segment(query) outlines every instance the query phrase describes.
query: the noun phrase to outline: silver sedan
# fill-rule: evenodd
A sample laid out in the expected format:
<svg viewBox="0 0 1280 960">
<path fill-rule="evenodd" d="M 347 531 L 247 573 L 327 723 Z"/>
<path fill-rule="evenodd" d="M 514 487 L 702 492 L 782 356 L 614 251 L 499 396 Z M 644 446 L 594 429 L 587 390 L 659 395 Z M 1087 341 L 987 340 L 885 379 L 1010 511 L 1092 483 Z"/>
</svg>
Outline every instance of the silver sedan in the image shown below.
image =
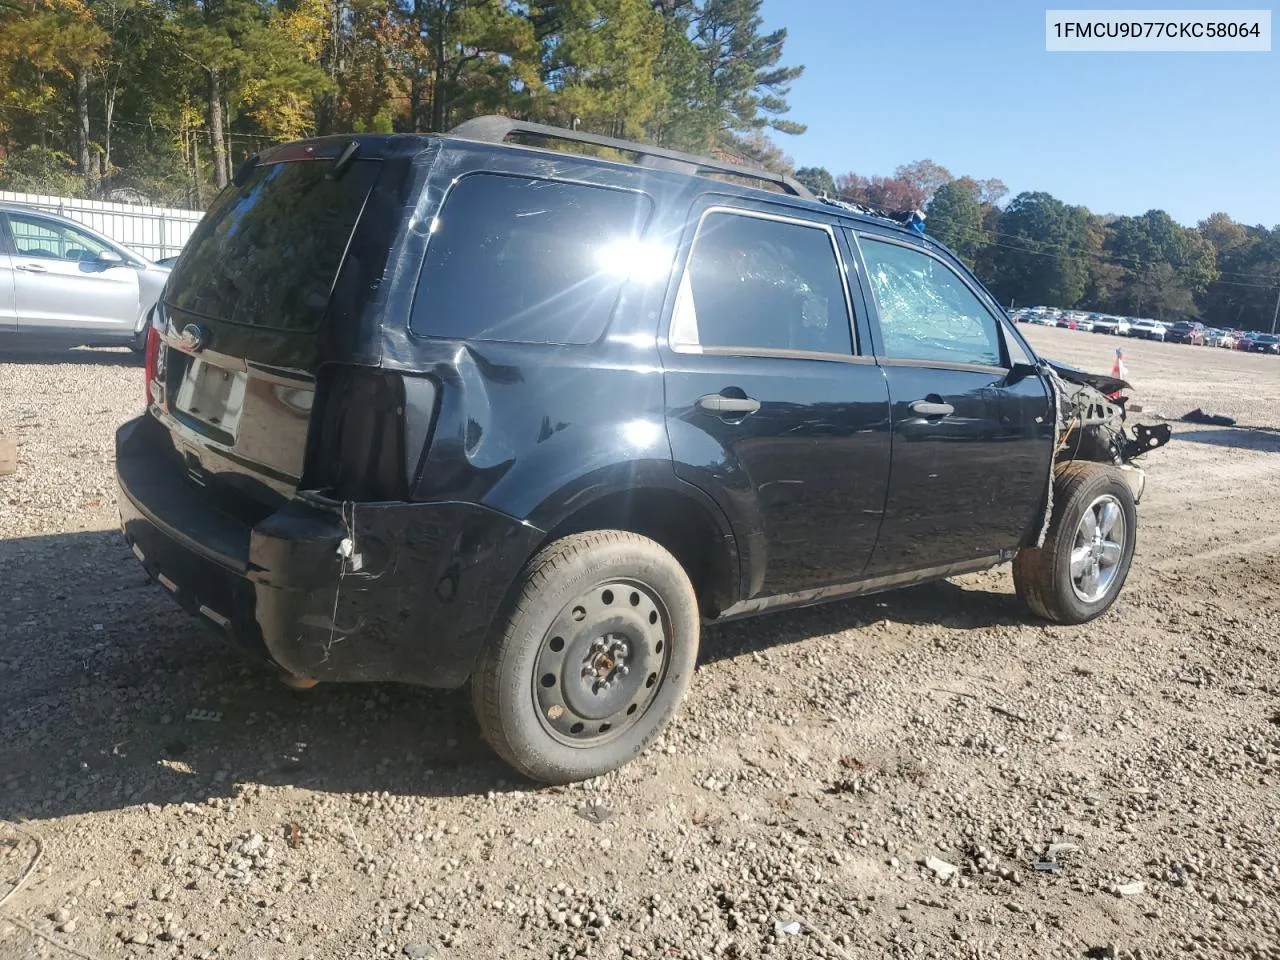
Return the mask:
<svg viewBox="0 0 1280 960">
<path fill-rule="evenodd" d="M 75 222 L 62 217 L 11 204 L 0 206 L 0 346 L 31 346 L 126 345 L 142 349 L 147 314 L 160 296 L 170 269 L 151 262 L 123 246 Z"/>
</svg>

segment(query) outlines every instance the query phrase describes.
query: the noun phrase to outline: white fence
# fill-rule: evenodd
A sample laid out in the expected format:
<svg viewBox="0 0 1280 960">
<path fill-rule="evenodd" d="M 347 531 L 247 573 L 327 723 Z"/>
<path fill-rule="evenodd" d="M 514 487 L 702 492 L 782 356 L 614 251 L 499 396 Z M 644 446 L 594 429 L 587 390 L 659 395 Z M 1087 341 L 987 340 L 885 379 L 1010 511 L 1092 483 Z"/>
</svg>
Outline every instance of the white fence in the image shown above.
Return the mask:
<svg viewBox="0 0 1280 960">
<path fill-rule="evenodd" d="M 153 260 L 178 254 L 203 215 L 201 211 L 46 196 L 0 191 L 0 201 L 20 204 L 61 215 L 81 223 Z"/>
</svg>

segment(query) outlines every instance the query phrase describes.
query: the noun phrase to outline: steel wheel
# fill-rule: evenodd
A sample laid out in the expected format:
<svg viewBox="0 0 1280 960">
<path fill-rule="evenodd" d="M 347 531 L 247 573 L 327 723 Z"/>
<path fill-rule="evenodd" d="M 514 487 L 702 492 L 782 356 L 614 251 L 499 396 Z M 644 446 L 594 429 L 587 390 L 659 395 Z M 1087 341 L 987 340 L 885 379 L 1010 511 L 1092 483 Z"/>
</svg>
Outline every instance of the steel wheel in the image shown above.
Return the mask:
<svg viewBox="0 0 1280 960">
<path fill-rule="evenodd" d="M 1073 591 L 1080 600 L 1086 603 L 1095 603 L 1109 592 L 1117 577 L 1124 552 L 1126 529 L 1124 512 L 1117 498 L 1109 493 L 1096 498 L 1084 512 L 1078 525 L 1070 558 L 1070 574 Z"/>
<path fill-rule="evenodd" d="M 536 660 L 531 690 L 542 726 L 559 742 L 573 747 L 594 747 L 618 737 L 642 718 L 663 684 L 671 654 L 670 617 L 656 591 L 637 580 L 611 580 L 597 584 L 564 605 L 543 637 Z"/>
</svg>

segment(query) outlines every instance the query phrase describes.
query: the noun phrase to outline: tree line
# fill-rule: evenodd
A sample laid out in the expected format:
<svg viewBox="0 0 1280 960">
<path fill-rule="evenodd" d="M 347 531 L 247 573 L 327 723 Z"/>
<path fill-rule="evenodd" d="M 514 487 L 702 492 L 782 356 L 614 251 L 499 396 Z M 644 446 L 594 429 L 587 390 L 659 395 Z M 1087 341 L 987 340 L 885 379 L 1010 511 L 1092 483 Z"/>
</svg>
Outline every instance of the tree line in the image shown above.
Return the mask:
<svg viewBox="0 0 1280 960">
<path fill-rule="evenodd" d="M 1193 227 L 1182 226 L 1163 210 L 1151 210 L 1139 216 L 1102 215 L 1066 203 L 1045 192 L 1025 192 L 1002 204 L 1008 190 L 1001 180 L 955 177 L 939 164 L 926 160 L 899 167 L 892 176 L 831 175 L 825 168 L 800 168 L 796 176 L 813 190 L 886 209 L 926 211 L 926 231 L 952 248 L 1006 305 L 1043 305 L 1165 320 L 1199 318 L 1209 325 L 1237 329 L 1271 329 L 1280 295 L 1280 227 L 1240 224 L 1224 213 L 1214 213 Z"/>
<path fill-rule="evenodd" d="M 244 158 L 273 143 L 331 133 L 440 131 L 479 114 L 498 113 L 704 153 L 792 173 L 792 162 L 774 138 L 805 131 L 789 117 L 788 92 L 804 67 L 784 63 L 785 29 L 765 30 L 756 0 L 0 0 L 0 189 L 204 207 Z M 1221 327 L 1270 328 L 1280 281 L 1280 229 L 1240 224 L 1220 212 L 1189 228 L 1157 209 L 1136 217 L 1100 215 L 1038 191 L 1007 200 L 1000 180 L 957 176 L 930 160 L 902 166 L 891 175 L 832 174 L 816 166 L 793 171 L 815 191 L 893 210 L 925 209 L 928 232 L 950 245 L 1006 303 L 1049 305 L 1169 319 L 1195 316 Z"/>
<path fill-rule="evenodd" d="M 440 131 L 479 114 L 499 113 L 702 152 L 718 152 L 775 167 L 787 162 L 767 133 L 800 133 L 805 127 L 786 119 L 788 86 L 804 69 L 781 64 L 786 30 L 764 31 L 759 0 L 135 0 L 0 0 L 0 186 L 56 193 L 200 205 L 229 180 L 240 160 L 271 143 L 330 133 Z"/>
</svg>

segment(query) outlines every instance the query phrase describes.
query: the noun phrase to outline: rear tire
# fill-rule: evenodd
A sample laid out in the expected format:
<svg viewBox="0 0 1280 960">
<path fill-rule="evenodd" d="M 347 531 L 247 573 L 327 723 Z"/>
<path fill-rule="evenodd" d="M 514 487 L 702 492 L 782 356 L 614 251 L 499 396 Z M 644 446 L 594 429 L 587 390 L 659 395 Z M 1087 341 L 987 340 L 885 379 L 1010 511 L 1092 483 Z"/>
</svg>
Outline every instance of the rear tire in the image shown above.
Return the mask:
<svg viewBox="0 0 1280 960">
<path fill-rule="evenodd" d="M 620 767 L 643 751 L 670 720 L 690 683 L 697 659 L 700 625 L 696 595 L 689 578 L 675 557 L 655 541 L 629 532 L 607 530 L 571 535 L 544 548 L 525 568 L 508 616 L 495 630 L 477 662 L 471 681 L 473 707 L 484 737 L 504 761 L 532 779 L 548 783 L 565 783 L 593 777 Z"/>
<path fill-rule="evenodd" d="M 1114 602 L 1127 578 L 1136 544 L 1136 507 L 1130 488 L 1112 467 L 1092 462 L 1069 461 L 1058 468 L 1055 480 L 1053 514 L 1044 546 L 1020 550 L 1012 565 L 1016 593 L 1035 614 L 1059 624 L 1081 624 L 1102 615 Z"/>
</svg>

